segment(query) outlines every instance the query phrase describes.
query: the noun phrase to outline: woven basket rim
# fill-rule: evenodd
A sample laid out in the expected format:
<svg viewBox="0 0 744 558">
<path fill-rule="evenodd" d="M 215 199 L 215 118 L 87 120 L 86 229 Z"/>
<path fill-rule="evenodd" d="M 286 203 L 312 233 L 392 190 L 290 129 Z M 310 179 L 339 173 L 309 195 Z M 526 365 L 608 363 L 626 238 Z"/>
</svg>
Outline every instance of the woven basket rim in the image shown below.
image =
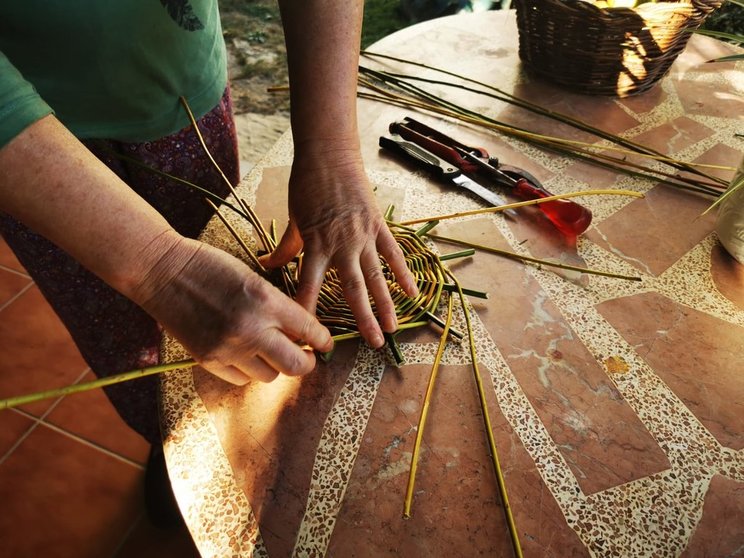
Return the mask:
<svg viewBox="0 0 744 558">
<path fill-rule="evenodd" d="M 646 2 L 636 7 L 631 8 L 625 7 L 600 7 L 589 1 L 583 0 L 540 0 L 540 2 L 568 12 L 573 12 L 579 16 L 587 16 L 604 20 L 613 24 L 620 24 L 624 19 L 647 16 L 659 17 L 675 12 L 696 12 L 707 11 L 716 7 L 720 4 L 722 0 L 694 0 L 672 1 L 661 0 L 653 2 Z M 516 5 L 520 3 L 520 0 L 516 1 Z M 521 0 L 523 2 L 530 0 Z"/>
</svg>

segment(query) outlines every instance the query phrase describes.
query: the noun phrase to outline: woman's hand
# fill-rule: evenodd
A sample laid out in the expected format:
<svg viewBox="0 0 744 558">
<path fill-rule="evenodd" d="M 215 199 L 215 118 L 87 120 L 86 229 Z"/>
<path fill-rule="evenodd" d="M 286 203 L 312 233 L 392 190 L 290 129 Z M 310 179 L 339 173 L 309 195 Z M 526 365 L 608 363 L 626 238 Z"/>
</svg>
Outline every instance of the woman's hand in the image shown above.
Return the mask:
<svg viewBox="0 0 744 558">
<path fill-rule="evenodd" d="M 406 265 L 403 253 L 383 219 L 364 171 L 358 150 L 341 147 L 334 149 L 330 142 L 324 142 L 320 151 L 311 147 L 297 150 L 290 178 L 289 197 L 290 223 L 276 250 L 261 261 L 264 265 L 271 268 L 286 264 L 305 247 L 296 301 L 313 314 L 326 269 L 333 266 L 337 269 L 346 300 L 356 320 L 360 332 L 371 346 L 378 348 L 384 344 L 382 330 L 393 333 L 397 328 L 396 313 L 377 253 L 384 257 L 394 274 L 397 281 L 409 296 L 415 296 L 417 291 L 414 279 Z M 372 311 L 369 296 L 374 300 L 379 319 L 379 324 Z"/>
<path fill-rule="evenodd" d="M 164 254 L 146 276 L 132 297 L 173 335 L 205 369 L 227 381 L 241 386 L 251 378 L 262 381 L 272 381 L 278 374 L 301 375 L 313 370 L 316 363 L 314 353 L 301 347 L 306 344 L 322 353 L 331 350 L 333 343 L 329 332 L 308 312 L 232 256 L 202 243 L 173 235 L 166 235 L 149 248 Z"/>
</svg>

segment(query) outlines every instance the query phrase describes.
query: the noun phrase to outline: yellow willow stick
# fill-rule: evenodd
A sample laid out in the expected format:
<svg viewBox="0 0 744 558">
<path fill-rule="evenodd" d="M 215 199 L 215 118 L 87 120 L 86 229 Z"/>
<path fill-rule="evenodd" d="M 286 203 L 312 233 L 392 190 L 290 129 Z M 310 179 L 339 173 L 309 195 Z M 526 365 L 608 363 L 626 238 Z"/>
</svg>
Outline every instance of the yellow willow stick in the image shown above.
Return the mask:
<svg viewBox="0 0 744 558">
<path fill-rule="evenodd" d="M 172 363 L 156 365 L 151 367 L 133 370 L 102 378 L 89 382 L 76 384 L 29 394 L 0 399 L 0 411 L 38 401 L 87 391 L 144 377 L 170 371 L 175 369 L 192 367 L 198 364 L 194 359 L 189 359 Z M 431 325 L 429 320 L 405 323 L 398 326 L 398 331 L 406 330 Z M 357 338 L 361 336 L 358 332 L 351 332 L 332 336 L 334 344 L 340 341 Z M 308 346 L 302 346 L 303 350 L 313 350 Z"/>
<path fill-rule="evenodd" d="M 417 428 L 417 433 L 411 458 L 411 463 L 404 505 L 403 517 L 407 519 L 411 517 L 411 511 L 413 496 L 421 443 L 426 422 L 431 398 L 436 380 L 444 349 L 446 345 L 452 318 L 454 296 L 449 296 L 447 315 L 444 329 L 441 336 L 434 363 L 431 371 L 427 388 Z"/>
<path fill-rule="evenodd" d="M 430 233 L 426 233 L 426 236 L 431 239 L 466 246 L 484 251 L 524 263 L 532 263 L 539 266 L 554 267 L 589 274 L 633 281 L 642 281 L 642 278 L 637 276 L 630 276 L 581 267 L 527 256 L 463 240 Z M 387 221 L 389 225 L 409 231 L 414 232 L 414 229 L 392 221 Z M 466 289 L 462 289 L 465 294 L 469 294 Z"/>
<path fill-rule="evenodd" d="M 197 364 L 192 359 L 154 366 L 130 371 L 98 379 L 90 382 L 78 384 L 0 400 L 0 410 L 6 409 L 38 401 L 86 391 L 124 382 L 181 368 L 190 368 Z"/>
<path fill-rule="evenodd" d="M 239 244 L 251 261 L 258 269 L 262 274 L 267 275 L 268 273 L 264 266 L 260 262 L 257 257 L 244 241 L 237 231 L 226 219 L 221 213 L 218 208 L 211 200 L 207 199 L 207 201 L 213 209 L 215 213 L 225 227 Z"/>
<path fill-rule="evenodd" d="M 618 274 L 556 262 L 531 257 L 466 241 L 462 240 L 429 233 L 427 236 L 435 240 L 462 245 L 488 252 L 511 259 L 526 262 L 533 263 L 539 266 L 547 266 L 601 276 L 632 281 L 642 281 L 642 277 Z"/>
<path fill-rule="evenodd" d="M 363 78 L 359 78 L 360 84 L 392 100 L 399 99 L 405 103 L 409 103 L 415 107 L 431 109 L 437 107 L 437 112 L 447 115 L 454 116 L 471 123 L 477 123 L 501 131 L 505 131 L 526 137 L 544 140 L 567 146 L 576 146 L 599 151 L 611 151 L 626 155 L 632 155 L 671 164 L 684 164 L 695 167 L 729 171 L 736 171 L 735 167 L 724 165 L 718 165 L 683 161 L 661 154 L 652 154 L 621 147 L 616 145 L 592 143 L 555 136 L 547 135 L 520 129 L 507 125 L 481 121 L 480 119 L 461 114 L 414 98 L 391 92 L 377 86 L 372 82 Z"/>
<path fill-rule="evenodd" d="M 509 204 L 478 209 L 451 214 L 410 220 L 401 222 L 402 225 L 411 225 L 436 220 L 443 220 L 461 217 L 505 211 L 504 210 L 538 204 L 551 201 L 583 196 L 588 195 L 620 195 L 641 198 L 645 197 L 644 194 L 629 190 L 605 189 L 598 189 L 596 190 L 590 190 L 573 192 Z"/>
<path fill-rule="evenodd" d="M 385 96 L 359 92 L 358 97 L 374 100 L 406 108 L 414 108 L 450 117 L 460 121 L 492 130 L 530 142 L 546 148 L 561 149 L 581 159 L 592 161 L 592 157 L 596 157 L 600 161 L 610 161 L 610 167 L 632 176 L 641 176 L 647 179 L 661 180 L 672 186 L 702 191 L 712 195 L 717 195 L 719 191 L 713 190 L 725 185 L 725 181 L 709 175 L 702 175 L 715 182 L 691 182 L 681 179 L 679 175 L 631 163 L 624 158 L 620 159 L 607 156 L 600 153 L 565 145 L 563 139 L 524 130 L 475 117 L 437 105 L 397 95 L 392 96 L 386 92 Z M 674 159 L 670 159 L 665 163 L 674 165 L 699 166 L 688 162 L 684 162 Z M 642 169 L 643 172 L 630 170 L 633 168 Z M 643 156 L 643 152 L 632 152 L 637 155 Z M 670 178 L 676 178 L 679 182 L 671 182 Z M 658 175 L 665 178 L 659 179 Z"/>
<path fill-rule="evenodd" d="M 522 558 L 523 555 L 516 527 L 508 498 L 506 487 L 494 438 L 493 431 L 487 407 L 487 403 L 478 365 L 477 357 L 469 311 L 467 307 L 464 294 L 458 281 L 452 273 L 447 273 L 457 287 L 466 323 L 471 357 L 471 364 L 477 387 L 483 419 L 493 464 L 497 479 L 499 491 L 502 500 L 502 504 L 506 518 L 515 555 L 518 558 Z"/>
</svg>

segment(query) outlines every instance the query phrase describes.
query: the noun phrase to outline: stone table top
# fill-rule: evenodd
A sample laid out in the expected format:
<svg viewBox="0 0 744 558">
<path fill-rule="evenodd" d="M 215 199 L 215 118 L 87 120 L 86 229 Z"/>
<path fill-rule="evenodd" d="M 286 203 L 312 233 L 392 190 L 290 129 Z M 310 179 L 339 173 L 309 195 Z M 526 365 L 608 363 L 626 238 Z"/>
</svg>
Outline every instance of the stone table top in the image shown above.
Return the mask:
<svg viewBox="0 0 744 558">
<path fill-rule="evenodd" d="M 712 199 L 551 154 L 509 138 L 371 100 L 358 101 L 365 161 L 382 208 L 393 202 L 398 219 L 410 219 L 481 207 L 477 199 L 447 188 L 380 151 L 376 143 L 390 122 L 409 115 L 530 171 L 555 193 L 594 188 L 626 188 L 646 194 L 644 198 L 597 196 L 579 198 L 594 214 L 593 226 L 575 242 L 569 242 L 535 210 L 522 210 L 513 222 L 495 213 L 443 222 L 437 232 L 486 245 L 642 278 L 638 282 L 562 272 L 520 263 L 485 252 L 446 263 L 464 286 L 489 292 L 489 300 L 470 299 L 479 364 L 495 440 L 520 542 L 526 556 L 720 556 L 742 551 L 744 541 L 744 273 L 717 244 L 711 214 L 700 216 Z M 309 376 L 235 388 L 198 369 L 169 373 L 162 381 L 162 415 L 166 457 L 176 497 L 202 556 L 511 556 L 511 544 L 490 457 L 467 345 L 451 343 L 445 351 L 423 441 L 411 519 L 401 517 L 417 424 L 438 341 L 437 332 L 422 328 L 399 337 L 406 364 L 396 369 L 387 351 L 375 351 L 356 341 L 340 343 L 331 361 Z M 695 35 L 666 78 L 642 96 L 620 99 L 575 95 L 529 76 L 518 62 L 516 21 L 510 11 L 446 17 L 410 27 L 383 39 L 371 49 L 454 70 L 687 161 L 736 166 L 743 155 L 744 78 L 741 63 L 705 64 L 708 59 L 732 52 L 733 47 Z M 238 190 L 264 221 L 286 222 L 286 186 L 293 153 L 289 131 L 241 183 Z M 460 91 L 456 101 L 504 121 L 556 134 L 574 133 L 505 103 Z M 240 250 L 215 219 L 202 239 L 239 255 Z M 185 356 L 172 340 L 163 349 L 169 360 Z M 376 60 L 362 59 L 365 66 L 398 67 Z M 445 254 L 453 247 L 431 244 L 434 250 Z M 731 171 L 711 170 L 729 180 Z M 461 308 L 455 321 L 464 330 Z"/>
</svg>

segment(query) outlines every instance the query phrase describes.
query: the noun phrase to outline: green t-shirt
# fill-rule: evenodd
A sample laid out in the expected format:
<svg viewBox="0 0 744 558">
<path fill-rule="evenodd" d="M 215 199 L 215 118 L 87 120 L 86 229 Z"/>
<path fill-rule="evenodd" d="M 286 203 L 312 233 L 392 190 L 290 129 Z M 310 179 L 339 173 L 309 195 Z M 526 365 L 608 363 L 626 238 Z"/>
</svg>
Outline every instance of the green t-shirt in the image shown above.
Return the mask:
<svg viewBox="0 0 744 558">
<path fill-rule="evenodd" d="M 227 84 L 226 55 L 216 0 L 24 0 L 0 2 L 0 148 L 29 125 L 52 112 L 79 138 L 104 138 L 125 141 L 147 141 L 167 135 L 187 126 L 189 122 L 178 97 L 184 96 L 197 117 L 205 114 L 217 104 Z"/>
</svg>

